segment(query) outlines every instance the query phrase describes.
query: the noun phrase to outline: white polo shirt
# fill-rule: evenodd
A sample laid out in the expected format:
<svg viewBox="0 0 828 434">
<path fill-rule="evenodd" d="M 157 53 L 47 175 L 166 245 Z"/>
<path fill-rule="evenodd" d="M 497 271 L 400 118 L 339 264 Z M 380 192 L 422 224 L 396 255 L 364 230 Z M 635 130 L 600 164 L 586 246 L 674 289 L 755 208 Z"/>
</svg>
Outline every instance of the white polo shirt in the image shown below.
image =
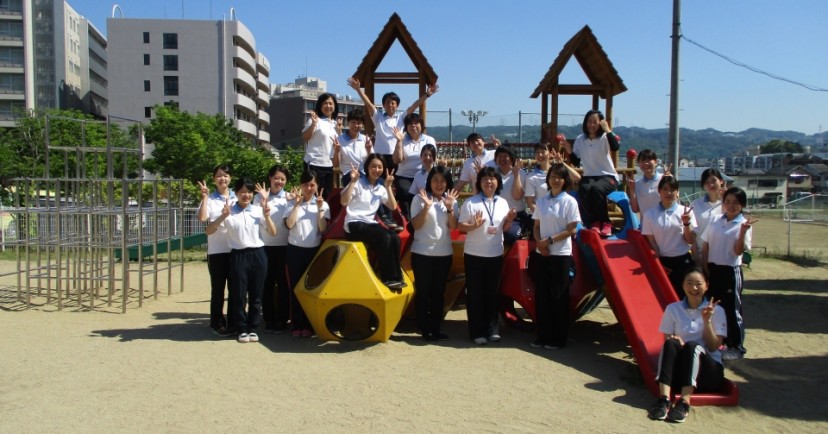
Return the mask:
<svg viewBox="0 0 828 434">
<path fill-rule="evenodd" d="M 581 161 L 580 163 L 583 170 L 583 176 L 617 176 L 610 154 L 609 142 L 604 132 L 601 136 L 595 139 L 589 139 L 583 134 L 579 135 L 576 139 L 573 146 L 573 152 Z"/>
<path fill-rule="evenodd" d="M 565 191 L 563 191 L 556 196 L 551 196 L 551 194 L 545 194 L 537 199 L 535 211 L 532 218 L 540 222 L 539 234 L 541 238 L 546 238 L 565 231 L 570 223 L 579 222 L 581 218 L 579 212 L 577 200 Z M 556 256 L 571 256 L 572 252 L 572 241 L 570 236 L 565 239 L 555 242 L 548 247 L 549 254 Z"/>
<path fill-rule="evenodd" d="M 306 144 L 304 160 L 308 164 L 321 167 L 332 167 L 332 156 L 333 140 L 337 137 L 336 124 L 335 120 L 327 118 L 319 118 L 315 129 L 312 124 L 312 120 L 308 119 L 303 132 L 310 128 L 314 128 L 311 138 Z"/>
<path fill-rule="evenodd" d="M 224 220 L 227 230 L 227 234 L 228 244 L 232 250 L 263 247 L 264 243 L 260 235 L 263 226 L 266 225 L 261 206 L 250 204 L 245 208 L 241 208 L 238 203 L 231 207 L 230 215 Z"/>
<path fill-rule="evenodd" d="M 288 243 L 288 230 L 285 224 L 286 213 L 290 203 L 287 199 L 287 194 L 283 188 L 279 193 L 274 194 L 271 192 L 268 197 L 268 204 L 270 208 L 270 213 L 271 219 L 277 230 L 277 234 L 273 237 L 267 230 L 266 225 L 261 228 L 261 236 L 266 246 L 286 246 Z M 257 193 L 252 202 L 257 204 L 261 202 L 261 195 Z"/>
<path fill-rule="evenodd" d="M 477 170 L 474 169 L 476 160 L 481 168 L 494 159 L 494 150 L 484 150 L 482 155 L 478 156 L 476 155 L 469 158 L 465 161 L 458 180 L 466 182 L 471 186 L 471 191 L 476 193 L 476 189 L 475 187 L 477 176 Z"/>
<path fill-rule="evenodd" d="M 318 216 L 321 212 L 325 219 L 330 219 L 330 209 L 327 203 L 323 202 L 321 209 L 317 207 L 316 200 L 315 194 L 309 202 L 303 202 L 299 207 L 296 224 L 289 230 L 288 243 L 295 246 L 309 248 L 321 245 L 322 235 L 318 227 Z M 296 201 L 289 205 L 285 215 L 288 216 L 296 206 Z"/>
<path fill-rule="evenodd" d="M 649 179 L 643 176 L 635 181 L 635 190 L 639 208 L 640 215 L 642 215 L 660 203 L 660 197 L 658 187 L 662 175 L 656 173 L 653 178 Z"/>
<path fill-rule="evenodd" d="M 655 207 L 646 212 L 642 218 L 642 235 L 653 235 L 659 250 L 659 255 L 663 257 L 675 257 L 687 254 L 691 245 L 685 242 L 683 234 L 683 224 L 681 218 L 682 215 L 688 208 L 675 202 L 669 209 L 664 209 L 660 203 Z M 692 213 L 690 213 L 690 226 L 691 230 L 696 227 L 695 219 Z"/>
<path fill-rule="evenodd" d="M 538 166 L 536 166 L 527 174 L 525 183 L 523 183 L 524 189 L 524 197 L 533 197 L 538 198 L 549 193 L 546 178 L 547 172 L 543 170 Z"/>
<path fill-rule="evenodd" d="M 352 163 L 360 173 L 364 173 L 364 163 L 368 153 L 365 146 L 366 146 L 367 137 L 360 132 L 356 138 L 352 138 L 347 130 L 338 137 L 340 148 L 340 155 L 339 153 L 341 175 L 349 174 L 351 169 Z M 333 159 L 333 148 L 330 155 Z"/>
<path fill-rule="evenodd" d="M 719 265 L 736 267 L 742 265 L 742 255 L 736 255 L 734 249 L 735 243 L 739 236 L 741 225 L 745 221 L 745 217 L 741 214 L 729 222 L 724 214 L 711 221 L 707 228 L 702 234 L 701 239 L 708 244 L 708 262 Z M 745 244 L 745 251 L 750 250 L 752 238 L 752 227 L 745 234 L 744 240 Z"/>
<path fill-rule="evenodd" d="M 512 171 L 508 171 L 505 175 L 497 165 L 493 159 L 485 165 L 495 168 L 498 174 L 500 174 L 502 182 L 502 187 L 500 196 L 508 202 L 510 208 L 514 208 L 517 212 L 526 211 L 526 203 L 524 199 L 514 199 L 512 195 L 512 190 L 514 183 L 514 175 Z M 519 175 L 521 179 L 521 185 L 525 185 L 526 179 L 526 175 L 524 171 L 519 171 Z"/>
<path fill-rule="evenodd" d="M 705 298 L 696 309 L 691 309 L 685 299 L 680 301 L 669 304 L 666 308 L 661 320 L 659 331 L 664 334 L 679 336 L 685 343 L 690 342 L 697 343 L 715 360 L 721 365 L 721 352 L 717 349 L 713 351 L 708 350 L 704 342 L 703 334 L 705 325 L 701 313 L 703 308 L 710 303 Z M 711 319 L 715 335 L 727 337 L 727 322 L 724 310 L 721 306 L 717 305 L 714 309 Z"/>
<path fill-rule="evenodd" d="M 227 230 L 224 222 L 222 222 L 213 234 L 209 234 L 207 238 L 208 242 L 208 255 L 215 254 L 229 253 L 231 249 L 229 246 L 227 238 Z M 220 194 L 216 191 L 212 191 L 208 196 L 205 206 L 207 207 L 208 216 L 207 223 L 212 222 L 216 220 L 220 217 L 226 201 L 225 197 Z M 234 205 L 236 201 L 236 195 L 231 189 L 229 191 L 230 206 Z"/>
<path fill-rule="evenodd" d="M 448 225 L 448 216 L 447 209 L 443 201 L 437 201 L 433 199 L 432 206 L 428 209 L 423 226 L 414 232 L 414 240 L 411 247 L 411 252 L 423 255 L 432 256 L 449 256 L 453 254 L 451 235 Z M 416 216 L 423 212 L 424 204 L 423 199 L 418 195 L 414 197 L 411 206 L 411 215 Z M 456 200 L 453 205 L 455 216 L 459 211 L 459 207 Z"/>
<path fill-rule="evenodd" d="M 691 203 L 691 207 L 695 216 L 697 224 L 696 232 L 697 236 L 697 246 L 700 250 L 703 246 L 702 235 L 711 222 L 723 214 L 721 200 L 714 202 L 710 202 L 707 193 L 703 196 L 698 198 Z"/>
<path fill-rule="evenodd" d="M 425 168 L 421 168 L 414 176 L 413 180 L 409 189 L 409 193 L 415 195 L 419 194 L 419 191 L 426 188 L 427 180 L 430 170 L 426 170 Z"/>
<path fill-rule="evenodd" d="M 436 143 L 433 138 L 425 134 L 421 134 L 419 138 L 415 142 L 407 133 L 403 140 L 403 159 L 399 164 L 394 176 L 399 176 L 407 178 L 413 178 L 418 171 L 422 168 L 422 162 L 420 156 L 421 151 L 424 146 L 428 144 L 434 145 L 436 150 Z"/>
<path fill-rule="evenodd" d="M 387 155 L 391 155 L 396 145 L 397 140 L 394 134 L 393 128 L 404 129 L 404 111 L 397 110 L 393 116 L 389 116 L 383 110 L 377 110 L 372 118 L 375 128 L 375 141 L 373 150 L 376 153 Z"/>
<path fill-rule="evenodd" d="M 371 224 L 378 224 L 375 219 L 375 215 L 380 205 L 388 203 L 389 199 L 386 189 L 381 179 L 378 179 L 375 185 L 370 185 L 366 176 L 362 176 L 354 185 L 351 200 L 346 207 L 346 215 L 344 221 L 344 230 L 349 233 L 348 226 L 349 222 L 361 222 Z"/>
<path fill-rule="evenodd" d="M 484 257 L 494 257 L 503 255 L 503 231 L 502 224 L 510 210 L 508 202 L 496 195 L 491 199 L 486 198 L 481 194 L 475 194 L 465 200 L 460 209 L 459 222 L 473 223 L 475 214 L 480 211 L 483 216 L 484 225 L 466 233 L 464 248 L 464 253 L 475 256 Z M 494 228 L 493 233 L 488 232 L 490 227 Z"/>
</svg>

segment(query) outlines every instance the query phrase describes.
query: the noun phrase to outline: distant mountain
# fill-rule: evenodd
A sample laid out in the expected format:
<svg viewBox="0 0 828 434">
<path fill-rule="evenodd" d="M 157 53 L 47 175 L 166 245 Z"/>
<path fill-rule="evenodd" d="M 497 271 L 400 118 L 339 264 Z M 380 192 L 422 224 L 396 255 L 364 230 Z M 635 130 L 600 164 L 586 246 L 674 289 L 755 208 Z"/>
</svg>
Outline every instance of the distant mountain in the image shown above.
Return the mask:
<svg viewBox="0 0 828 434">
<path fill-rule="evenodd" d="M 810 146 L 812 152 L 828 152 L 824 144 L 821 149 L 817 149 L 819 134 L 809 135 L 793 131 L 776 131 L 754 128 L 738 132 L 724 132 L 713 129 L 694 130 L 681 128 L 680 133 L 680 157 L 694 160 L 729 157 L 735 154 L 742 154 L 774 139 L 799 143 L 803 147 Z M 661 157 L 666 157 L 667 153 L 669 132 L 668 128 L 656 129 L 648 129 L 636 127 L 621 127 L 613 129 L 621 138 L 622 151 L 632 148 L 639 151 L 648 148 L 653 150 Z M 487 137 L 493 134 L 504 142 L 538 143 L 540 136 L 540 126 L 522 126 L 523 133 L 521 137 L 517 126 L 489 126 L 477 128 L 477 132 Z M 438 141 L 449 141 L 449 128 L 445 126 L 430 126 L 426 132 Z M 456 142 L 463 141 L 472 131 L 468 125 L 454 126 L 451 132 L 451 140 Z M 574 139 L 581 131 L 580 126 L 562 126 L 558 129 L 570 139 Z"/>
</svg>

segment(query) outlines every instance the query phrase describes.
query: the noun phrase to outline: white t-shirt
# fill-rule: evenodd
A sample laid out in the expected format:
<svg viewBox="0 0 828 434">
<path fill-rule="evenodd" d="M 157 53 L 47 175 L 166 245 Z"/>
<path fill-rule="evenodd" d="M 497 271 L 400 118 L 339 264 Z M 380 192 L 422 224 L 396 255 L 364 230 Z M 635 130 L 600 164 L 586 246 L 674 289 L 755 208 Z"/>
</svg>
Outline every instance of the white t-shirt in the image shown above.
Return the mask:
<svg viewBox="0 0 828 434">
<path fill-rule="evenodd" d="M 494 257 L 503 255 L 503 222 L 511 209 L 506 201 L 498 196 L 491 199 L 486 198 L 481 194 L 475 194 L 465 200 L 460 209 L 459 222 L 473 223 L 475 214 L 480 211 L 483 216 L 484 225 L 467 233 L 464 248 L 464 253 L 475 256 L 484 257 Z"/>
<path fill-rule="evenodd" d="M 367 137 L 360 132 L 355 139 L 351 137 L 347 130 L 340 135 L 338 139 L 340 146 L 340 153 L 339 157 L 340 163 L 340 170 L 342 175 L 349 174 L 351 169 L 352 163 L 360 173 L 364 173 L 364 163 L 368 153 L 366 149 L 366 145 Z M 333 159 L 333 148 L 330 155 Z"/>
<path fill-rule="evenodd" d="M 374 152 L 385 155 L 391 155 L 396 145 L 397 140 L 392 128 L 404 129 L 404 112 L 397 110 L 393 116 L 389 116 L 381 110 L 377 110 L 372 118 L 375 128 L 375 135 Z"/>
<path fill-rule="evenodd" d="M 494 159 L 494 150 L 484 150 L 482 155 L 478 156 L 472 156 L 465 161 L 458 180 L 466 182 L 471 186 L 470 190 L 476 194 L 476 190 L 475 186 L 477 177 L 477 171 L 475 168 L 475 161 L 481 168 Z"/>
<path fill-rule="evenodd" d="M 540 167 L 536 166 L 527 174 L 525 183 L 523 183 L 524 189 L 524 197 L 533 197 L 538 198 L 549 193 L 546 181 L 547 172 L 543 170 Z"/>
<path fill-rule="evenodd" d="M 449 256 L 453 254 L 452 243 L 450 231 L 448 224 L 448 216 L 447 209 L 443 201 L 439 201 L 433 200 L 432 206 L 428 209 L 423 226 L 414 232 L 414 240 L 411 247 L 411 252 L 429 256 Z M 421 197 L 417 194 L 412 201 L 411 208 L 411 215 L 416 216 L 423 211 L 424 203 Z M 456 200 L 453 205 L 455 216 L 458 213 L 459 207 Z"/>
<path fill-rule="evenodd" d="M 569 224 L 573 222 L 578 223 L 581 219 L 576 199 L 564 191 L 553 197 L 549 194 L 545 194 L 537 199 L 535 211 L 532 218 L 540 222 L 539 234 L 541 238 L 546 238 L 554 235 L 566 230 Z M 566 239 L 555 242 L 548 247 L 549 254 L 556 256 L 571 256 L 572 252 L 572 244 L 571 237 L 567 237 Z"/>
<path fill-rule="evenodd" d="M 230 215 L 224 221 L 227 231 L 228 246 L 234 250 L 263 247 L 264 243 L 260 235 L 263 226 L 266 226 L 261 206 L 250 204 L 245 208 L 241 208 L 237 203 L 231 207 Z"/>
<path fill-rule="evenodd" d="M 287 216 L 287 210 L 290 205 L 285 191 L 281 190 L 278 194 L 274 194 L 271 192 L 268 196 L 268 204 L 270 208 L 270 213 L 271 219 L 277 229 L 277 233 L 274 237 L 268 232 L 266 226 L 262 227 L 261 237 L 266 246 L 286 246 L 288 243 L 288 235 L 289 231 L 285 225 L 285 219 Z M 257 204 L 261 202 L 261 195 L 257 193 L 252 202 Z"/>
<path fill-rule="evenodd" d="M 669 209 L 664 209 L 660 203 L 655 207 L 646 212 L 642 218 L 642 235 L 653 235 L 659 250 L 659 256 L 664 257 L 676 257 L 684 255 L 688 253 L 691 245 L 687 243 L 684 238 L 683 231 L 684 227 L 681 218 L 682 215 L 688 208 L 675 202 Z M 690 216 L 690 226 L 691 230 L 696 227 L 695 219 L 691 211 Z"/>
<path fill-rule="evenodd" d="M 666 308 L 661 320 L 659 331 L 664 334 L 679 336 L 684 343 L 691 342 L 696 343 L 718 363 L 722 363 L 720 351 L 717 349 L 713 351 L 708 350 L 704 342 L 703 334 L 705 325 L 701 313 L 703 308 L 710 303 L 705 298 L 696 309 L 691 309 L 685 299 L 680 301 L 669 304 Z M 724 310 L 721 306 L 716 305 L 711 319 L 715 335 L 727 337 L 727 322 Z"/>
<path fill-rule="evenodd" d="M 429 174 L 429 170 L 422 168 L 415 174 L 413 180 L 409 189 L 409 193 L 415 195 L 419 194 L 419 191 L 426 188 L 427 180 Z"/>
<path fill-rule="evenodd" d="M 603 176 L 607 175 L 617 177 L 617 175 L 610 154 L 609 142 L 605 132 L 601 136 L 595 139 L 589 139 L 583 134 L 579 135 L 576 139 L 573 146 L 573 152 L 581 161 L 580 163 L 583 170 L 583 176 Z"/>
<path fill-rule="evenodd" d="M 698 198 L 691 203 L 691 207 L 695 216 L 697 224 L 696 232 L 697 236 L 697 248 L 700 250 L 703 246 L 702 235 L 711 222 L 723 214 L 721 200 L 714 202 L 709 201 L 707 194 Z"/>
<path fill-rule="evenodd" d="M 413 178 L 418 171 L 422 168 L 422 162 L 420 156 L 422 148 L 427 144 L 434 145 L 436 150 L 436 143 L 433 138 L 425 134 L 421 134 L 417 141 L 413 141 L 407 133 L 403 140 L 403 158 L 398 165 L 397 171 L 395 172 L 395 176 L 399 176 L 407 178 Z"/>
<path fill-rule="evenodd" d="M 349 222 L 361 222 L 371 224 L 378 224 L 375 219 L 375 215 L 380 205 L 388 203 L 389 199 L 387 191 L 381 179 L 377 180 L 375 185 L 370 185 L 366 177 L 362 176 L 354 185 L 351 200 L 346 207 L 346 215 L 344 221 L 344 230 L 349 233 L 348 226 Z"/>
<path fill-rule="evenodd" d="M 309 202 L 303 202 L 299 207 L 296 224 L 289 230 L 289 234 L 288 241 L 290 245 L 301 247 L 318 247 L 321 243 L 322 236 L 318 226 L 318 216 L 320 212 L 323 214 L 324 218 L 330 220 L 330 209 L 327 203 L 323 202 L 321 209 L 318 208 L 316 202 L 316 196 L 314 195 Z M 297 202 L 293 202 L 288 208 L 285 215 L 288 217 L 295 207 Z"/>
<path fill-rule="evenodd" d="M 215 254 L 229 253 L 231 249 L 228 244 L 227 233 L 225 222 L 222 222 L 214 233 L 208 235 L 208 255 Z M 208 196 L 205 206 L 207 207 L 208 217 L 207 222 L 209 223 L 218 219 L 221 214 L 226 202 L 226 198 L 216 191 L 212 191 Z M 230 189 L 229 193 L 230 205 L 234 205 L 237 199 L 234 192 Z"/>
<path fill-rule="evenodd" d="M 660 203 L 660 196 L 658 190 L 658 185 L 663 175 L 656 173 L 653 178 L 648 180 L 643 176 L 635 181 L 635 189 L 640 215 L 642 216 L 650 209 L 656 206 Z"/>
<path fill-rule="evenodd" d="M 312 119 L 308 119 L 303 132 L 310 128 L 314 128 L 311 138 L 306 144 L 304 160 L 308 164 L 321 167 L 332 167 L 332 163 L 331 158 L 332 154 L 333 142 L 337 136 L 336 125 L 336 121 L 328 118 L 319 118 L 315 129 L 312 125 Z"/>
<path fill-rule="evenodd" d="M 745 221 L 745 217 L 741 214 L 736 217 L 732 221 L 728 221 L 726 215 L 723 214 L 710 222 L 707 228 L 702 234 L 701 239 L 708 244 L 708 262 L 719 265 L 736 267 L 742 265 L 742 255 L 736 255 L 734 249 L 735 243 L 739 236 L 741 225 Z M 750 250 L 752 239 L 752 227 L 745 234 L 744 240 L 745 246 L 745 251 Z"/>
</svg>

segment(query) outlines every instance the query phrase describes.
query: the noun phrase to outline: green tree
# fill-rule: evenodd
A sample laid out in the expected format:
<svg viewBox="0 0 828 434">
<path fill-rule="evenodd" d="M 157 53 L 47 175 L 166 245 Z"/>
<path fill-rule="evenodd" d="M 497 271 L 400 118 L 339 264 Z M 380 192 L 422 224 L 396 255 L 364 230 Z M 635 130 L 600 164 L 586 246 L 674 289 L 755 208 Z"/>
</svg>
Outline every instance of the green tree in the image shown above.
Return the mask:
<svg viewBox="0 0 828 434">
<path fill-rule="evenodd" d="M 799 153 L 803 152 L 803 148 L 799 143 L 786 140 L 784 141 L 777 139 L 773 139 L 765 144 L 760 146 L 760 153 L 764 154 L 773 153 Z"/>
</svg>

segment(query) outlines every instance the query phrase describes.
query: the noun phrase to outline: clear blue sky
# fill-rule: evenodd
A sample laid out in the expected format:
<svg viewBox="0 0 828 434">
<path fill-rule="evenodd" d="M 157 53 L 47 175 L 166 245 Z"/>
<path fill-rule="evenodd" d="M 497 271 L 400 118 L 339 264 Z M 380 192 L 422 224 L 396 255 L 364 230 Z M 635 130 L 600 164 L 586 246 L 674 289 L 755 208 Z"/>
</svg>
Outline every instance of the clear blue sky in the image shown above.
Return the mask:
<svg viewBox="0 0 828 434">
<path fill-rule="evenodd" d="M 439 77 L 440 92 L 429 101 L 429 110 L 486 110 L 480 125 L 517 125 L 518 112 L 539 113 L 541 101 L 529 98 L 567 40 L 585 25 L 590 26 L 629 90 L 615 98 L 614 108 L 617 125 L 664 129 L 669 118 L 672 0 L 593 0 L 451 1 L 354 1 L 332 2 L 225 0 L 119 0 L 125 18 L 220 19 L 235 7 L 236 17 L 254 33 L 257 49 L 271 60 L 271 83 L 287 83 L 304 74 L 326 80 L 330 92 L 355 95 L 346 83 L 393 12 L 398 13 Z M 828 90 L 828 4 L 823 0 L 780 1 L 776 0 L 685 0 L 682 5 L 682 35 L 743 63 L 773 74 Z M 740 131 L 753 127 L 813 134 L 828 127 L 828 92 L 810 90 L 748 71 L 684 41 L 681 45 L 680 127 L 695 129 L 713 128 L 723 131 Z M 104 31 L 114 3 L 98 0 L 69 0 L 70 5 Z M 590 97 L 570 96 L 561 98 L 561 125 L 577 125 L 592 102 Z M 401 48 L 395 44 L 379 70 L 396 72 L 414 70 Z M 587 82 L 574 58 L 562 76 L 562 83 L 577 84 Z M 415 86 L 395 85 L 406 107 L 416 96 Z M 434 113 L 428 117 L 432 125 L 447 123 L 447 115 Z M 523 124 L 538 124 L 537 115 L 525 115 Z M 455 116 L 455 125 L 467 121 Z M 392 89 L 378 86 L 378 93 Z"/>
</svg>

